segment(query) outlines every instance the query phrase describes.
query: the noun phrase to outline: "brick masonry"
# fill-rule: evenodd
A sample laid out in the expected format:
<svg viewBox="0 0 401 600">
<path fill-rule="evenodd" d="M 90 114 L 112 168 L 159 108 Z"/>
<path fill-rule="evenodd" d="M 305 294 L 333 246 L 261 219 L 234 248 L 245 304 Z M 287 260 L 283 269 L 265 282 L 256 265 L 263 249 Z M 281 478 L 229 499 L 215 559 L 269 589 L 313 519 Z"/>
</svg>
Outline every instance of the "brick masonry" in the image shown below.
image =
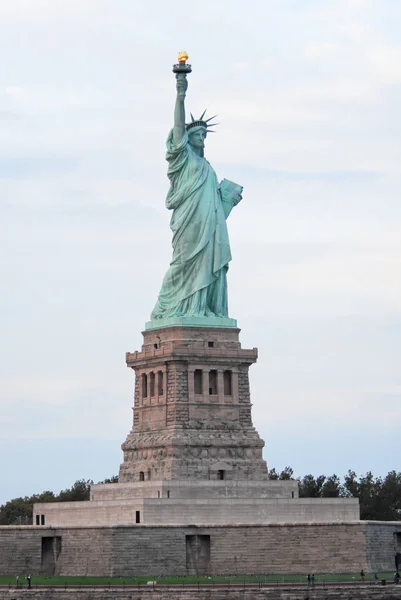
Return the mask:
<svg viewBox="0 0 401 600">
<path fill-rule="evenodd" d="M 135 371 L 134 425 L 123 445 L 124 461 L 120 469 L 119 482 L 126 482 L 157 479 L 216 479 L 219 473 L 215 463 L 223 460 L 225 464 L 225 475 L 226 479 L 267 480 L 267 466 L 262 457 L 263 442 L 252 424 L 248 367 L 257 360 L 257 349 L 245 350 L 241 348 L 237 329 L 229 329 L 185 327 L 171 327 L 164 329 L 144 332 L 144 343 L 140 352 L 126 354 L 127 365 Z"/>
<path fill-rule="evenodd" d="M 305 600 L 306 596 L 311 600 L 342 600 L 346 599 L 359 600 L 401 600 L 401 586 L 384 587 L 368 585 L 363 586 L 355 585 L 353 586 L 339 586 L 322 589 L 317 586 L 313 589 L 307 589 L 301 586 L 259 589 L 258 587 L 252 587 L 237 589 L 232 587 L 208 588 L 202 587 L 198 590 L 183 589 L 179 587 L 164 589 L 143 588 L 139 589 L 119 589 L 79 590 L 33 589 L 29 591 L 29 598 L 40 600 L 173 600 Z M 19 600 L 27 597 L 27 590 L 12 590 L 12 597 Z M 0 590 L 0 599 L 9 599 L 10 595 L 9 590 Z"/>
<path fill-rule="evenodd" d="M 401 523 L 381 523 L 358 522 L 351 524 L 282 524 L 263 526 L 241 525 L 206 527 L 184 526 L 134 526 L 49 528 L 45 527 L 0 527 L 0 574 L 4 575 L 46 572 L 50 574 L 108 576 L 136 576 L 182 575 L 201 573 L 216 574 L 314 573 L 358 572 L 363 567 L 367 572 L 394 569 L 394 541 L 401 532 Z M 380 549 L 371 540 L 378 535 L 393 542 Z M 43 538 L 57 542 L 49 545 Z"/>
<path fill-rule="evenodd" d="M 391 568 L 395 568 L 395 557 L 397 557 L 398 563 L 398 569 L 401 570 L 401 520 L 395 528 L 393 523 L 377 522 L 370 522 L 369 526 L 366 533 L 367 554 L 369 559 L 369 568 L 372 570 L 386 570 L 387 566 L 391 563 L 390 557 L 393 557 L 393 564 Z"/>
</svg>

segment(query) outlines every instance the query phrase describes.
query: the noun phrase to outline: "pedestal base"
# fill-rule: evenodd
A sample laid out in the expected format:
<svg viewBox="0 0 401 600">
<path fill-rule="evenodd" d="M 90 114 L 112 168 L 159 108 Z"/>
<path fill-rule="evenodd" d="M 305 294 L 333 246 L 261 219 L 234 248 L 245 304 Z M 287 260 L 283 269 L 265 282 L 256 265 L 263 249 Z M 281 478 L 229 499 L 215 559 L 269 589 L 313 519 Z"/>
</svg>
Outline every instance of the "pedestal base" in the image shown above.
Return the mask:
<svg viewBox="0 0 401 600">
<path fill-rule="evenodd" d="M 134 425 L 123 445 L 124 460 L 120 468 L 119 479 L 121 483 L 154 480 L 267 480 L 267 466 L 262 456 L 263 443 L 252 423 L 248 369 L 257 359 L 257 348 L 243 349 L 238 338 L 239 330 L 235 327 L 210 326 L 213 321 L 220 323 L 220 319 L 203 319 L 205 325 L 195 326 L 189 319 L 177 318 L 187 321 L 187 325 L 179 324 L 161 327 L 157 320 L 158 329 L 143 331 L 144 341 L 141 351 L 126 354 L 127 366 L 135 370 Z"/>
<path fill-rule="evenodd" d="M 100 484 L 91 487 L 91 502 L 73 502 L 36 504 L 34 510 L 34 523 L 37 515 L 45 514 L 46 525 L 54 527 L 76 526 L 153 525 L 190 526 L 194 527 L 242 525 L 251 526 L 284 523 L 312 525 L 312 523 L 335 522 L 347 523 L 359 521 L 359 502 L 357 498 L 298 498 L 298 481 L 189 481 L 164 480 L 132 483 Z"/>
<path fill-rule="evenodd" d="M 229 328 L 237 328 L 237 320 L 226 317 L 191 317 L 183 316 L 181 317 L 173 317 L 162 319 L 156 319 L 146 322 L 145 327 L 145 331 L 147 331 L 169 327 L 179 326 L 196 327 L 206 327 Z"/>
</svg>

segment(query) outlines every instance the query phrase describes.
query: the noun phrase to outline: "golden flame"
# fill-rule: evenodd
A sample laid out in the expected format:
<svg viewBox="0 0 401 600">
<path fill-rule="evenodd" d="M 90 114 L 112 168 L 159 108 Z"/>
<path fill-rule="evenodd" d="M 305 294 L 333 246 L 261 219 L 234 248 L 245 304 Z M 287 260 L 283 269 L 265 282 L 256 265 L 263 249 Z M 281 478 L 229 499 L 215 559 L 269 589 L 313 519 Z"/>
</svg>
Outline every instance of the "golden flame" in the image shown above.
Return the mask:
<svg viewBox="0 0 401 600">
<path fill-rule="evenodd" d="M 186 51 L 182 51 L 178 53 L 178 62 L 181 63 L 185 63 L 188 58 L 188 55 Z"/>
</svg>

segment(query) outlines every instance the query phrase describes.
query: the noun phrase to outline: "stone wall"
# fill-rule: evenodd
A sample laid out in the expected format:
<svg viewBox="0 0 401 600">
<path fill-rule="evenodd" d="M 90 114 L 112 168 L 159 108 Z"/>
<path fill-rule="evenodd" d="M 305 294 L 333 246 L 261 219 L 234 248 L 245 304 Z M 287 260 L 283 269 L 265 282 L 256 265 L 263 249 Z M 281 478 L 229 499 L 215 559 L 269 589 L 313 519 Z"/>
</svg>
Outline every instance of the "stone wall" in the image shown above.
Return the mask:
<svg viewBox="0 0 401 600">
<path fill-rule="evenodd" d="M 180 528 L 169 527 L 151 528 L 115 528 L 113 534 L 114 545 L 113 576 L 141 574 L 156 575 L 176 573 L 177 575 L 196 574 L 196 569 L 189 568 L 186 553 L 186 536 L 210 536 L 210 565 L 197 571 L 218 574 L 262 573 L 355 572 L 367 567 L 366 546 L 363 526 L 337 525 L 305 526 L 288 526 L 259 527 L 255 526 Z"/>
<path fill-rule="evenodd" d="M 379 570 L 396 569 L 395 558 L 397 554 L 401 556 L 401 522 L 373 522 L 367 522 L 366 531 L 366 539 L 369 562 L 369 568 L 372 570 Z M 401 562 L 399 559 L 398 568 L 401 566 Z"/>
<path fill-rule="evenodd" d="M 159 481 L 154 480 L 141 483 L 134 483 L 96 484 L 91 487 L 91 500 L 101 501 L 140 498 L 150 498 L 167 497 L 167 491 L 170 490 L 170 497 L 175 498 L 197 499 L 201 497 L 206 498 L 283 498 L 287 499 L 298 498 L 298 481 L 292 480 L 242 481 L 238 480 L 210 481 L 167 480 Z"/>
<path fill-rule="evenodd" d="M 328 498 L 320 499 L 300 498 L 296 499 L 252 498 L 209 497 L 181 498 L 174 497 L 176 490 L 173 486 L 160 498 L 145 498 L 119 499 L 104 501 L 51 503 L 35 504 L 34 524 L 39 516 L 39 522 L 50 527 L 131 525 L 135 524 L 158 525 L 172 524 L 185 526 L 189 524 L 202 525 L 222 525 L 243 524 L 262 525 L 287 522 L 295 523 L 332 522 L 356 522 L 359 518 L 359 506 L 356 499 L 348 499 Z"/>
<path fill-rule="evenodd" d="M 168 327 L 155 331 L 145 331 L 142 351 L 126 354 L 127 366 L 135 371 L 134 425 L 122 447 L 124 454 L 124 461 L 120 467 L 119 479 L 120 483 L 158 479 L 208 480 L 212 479 L 267 480 L 267 465 L 262 455 L 263 443 L 252 423 L 249 379 L 248 372 L 250 365 L 257 360 L 257 349 L 242 349 L 238 337 L 239 329 L 200 327 Z M 215 462 L 223 457 L 226 467 L 217 468 Z M 159 373 L 162 377 L 163 385 L 159 391 Z"/>
<path fill-rule="evenodd" d="M 0 575 L 20 574 L 39 573 L 41 566 L 41 537 L 48 534 L 42 533 L 34 527 L 24 526 L 25 527 L 0 526 Z"/>
<path fill-rule="evenodd" d="M 173 589 L 151 589 L 153 587 L 137 589 L 70 590 L 43 589 L 37 590 L 33 589 L 29 591 L 29 598 L 39 600 L 173 600 L 304 600 L 307 592 L 308 600 L 340 600 L 352 598 L 352 600 L 401 600 L 401 586 L 377 586 L 367 585 L 363 586 L 355 585 L 351 586 L 339 586 L 322 589 L 318 587 L 307 591 L 305 587 L 289 587 L 260 589 L 256 587 L 237 589 L 232 587 L 214 588 L 201 588 L 197 590 L 183 589 L 178 587 Z M 17 600 L 27 597 L 27 590 L 13 590 L 12 597 Z M 10 595 L 9 590 L 0 590 L 0 600 L 9 599 Z"/>
<path fill-rule="evenodd" d="M 245 565 L 247 573 L 295 573 L 354 572 L 367 567 L 364 529 L 361 525 L 323 524 L 310 526 L 283 525 L 264 527 L 250 527 L 226 528 L 217 530 L 218 535 L 213 536 L 212 547 L 213 567 L 215 573 L 240 573 Z"/>
<path fill-rule="evenodd" d="M 352 524 L 323 524 L 207 527 L 183 526 L 134 526 L 57 528 L 37 527 L 0 527 L 0 574 L 29 573 L 35 574 L 45 571 L 49 574 L 110 576 L 161 575 L 185 575 L 189 573 L 234 574 L 359 572 L 362 567 L 367 571 L 394 569 L 394 550 L 385 547 L 382 553 L 381 540 L 401 529 L 401 524 L 371 523 L 360 522 Z M 44 545 L 54 555 L 43 557 L 43 538 L 57 538 L 57 544 Z"/>
<path fill-rule="evenodd" d="M 191 500 L 170 498 L 169 500 L 148 499 L 143 502 L 145 524 L 171 524 L 222 525 L 241 524 L 246 525 L 282 523 L 307 523 L 309 527 L 314 522 L 336 521 L 343 522 L 357 521 L 359 517 L 359 505 L 354 501 L 347 502 L 342 499 L 312 499 L 306 498 L 285 500 L 265 499 L 261 500 L 245 499 L 201 499 Z"/>
<path fill-rule="evenodd" d="M 143 522 L 144 518 L 144 508 L 142 499 L 136 498 L 132 500 L 113 500 L 106 502 L 100 501 L 89 502 L 85 501 L 77 502 L 65 502 L 41 503 L 35 504 L 34 519 L 34 524 L 36 521 L 36 515 L 44 516 L 44 525 L 50 527 L 89 526 L 104 526 L 133 524 L 137 523 L 137 513 L 139 510 L 139 522 Z"/>
</svg>

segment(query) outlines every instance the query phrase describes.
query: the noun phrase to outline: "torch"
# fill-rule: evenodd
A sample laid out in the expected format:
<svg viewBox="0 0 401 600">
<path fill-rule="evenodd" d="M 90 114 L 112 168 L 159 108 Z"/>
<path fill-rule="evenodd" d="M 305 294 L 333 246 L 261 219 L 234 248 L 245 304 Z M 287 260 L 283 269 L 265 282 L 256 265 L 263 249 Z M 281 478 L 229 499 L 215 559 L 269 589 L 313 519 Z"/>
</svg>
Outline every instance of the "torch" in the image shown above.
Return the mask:
<svg viewBox="0 0 401 600">
<path fill-rule="evenodd" d="M 188 59 L 188 55 L 186 51 L 182 51 L 178 53 L 178 63 L 173 65 L 173 71 L 176 75 L 179 74 L 186 74 L 184 75 L 191 73 L 192 69 L 191 65 L 186 63 L 187 59 Z"/>
</svg>

